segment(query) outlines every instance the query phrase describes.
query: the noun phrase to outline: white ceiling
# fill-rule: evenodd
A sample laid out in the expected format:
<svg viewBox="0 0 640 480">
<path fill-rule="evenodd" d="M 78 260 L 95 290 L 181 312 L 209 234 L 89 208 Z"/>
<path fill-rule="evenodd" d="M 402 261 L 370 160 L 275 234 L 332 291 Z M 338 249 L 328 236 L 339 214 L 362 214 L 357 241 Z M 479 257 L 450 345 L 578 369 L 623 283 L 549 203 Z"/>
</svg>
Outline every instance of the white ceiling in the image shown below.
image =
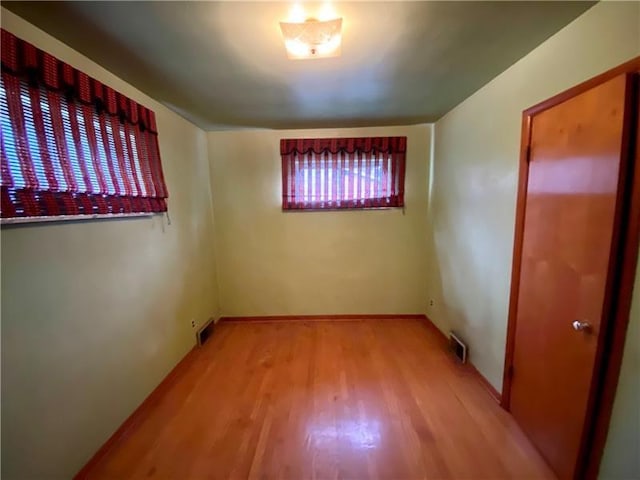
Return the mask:
<svg viewBox="0 0 640 480">
<path fill-rule="evenodd" d="M 334 2 L 333 9 L 344 18 L 342 55 L 338 58 L 288 61 L 277 22 L 287 19 L 292 2 L 85 2 L 5 2 L 1 4 L 89 57 L 206 130 L 246 127 L 301 128 L 402 124 L 434 121 L 594 4 L 584 2 Z M 305 2 L 304 9 L 313 17 L 320 5 Z"/>
</svg>

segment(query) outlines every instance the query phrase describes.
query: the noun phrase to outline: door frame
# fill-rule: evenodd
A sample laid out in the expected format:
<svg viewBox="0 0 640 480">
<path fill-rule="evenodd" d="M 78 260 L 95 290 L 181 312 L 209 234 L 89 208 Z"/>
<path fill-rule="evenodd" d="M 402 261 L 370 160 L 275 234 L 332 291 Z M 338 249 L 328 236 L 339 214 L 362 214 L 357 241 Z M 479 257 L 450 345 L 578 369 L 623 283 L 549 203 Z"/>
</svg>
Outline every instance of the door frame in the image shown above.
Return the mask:
<svg viewBox="0 0 640 480">
<path fill-rule="evenodd" d="M 634 284 L 640 237 L 640 126 L 640 109 L 626 108 L 627 119 L 623 133 L 623 140 L 630 148 L 622 154 L 618 196 L 604 307 L 605 314 L 603 318 L 596 353 L 594 372 L 590 387 L 585 428 L 581 439 L 575 474 L 576 478 L 596 479 L 605 444 L 621 366 Z M 517 304 L 519 289 L 529 166 L 530 143 L 533 119 L 536 115 L 622 74 L 635 74 L 631 80 L 637 84 L 628 93 L 624 103 L 629 107 L 640 102 L 640 56 L 567 90 L 525 110 L 522 115 L 521 141 L 511 284 L 501 406 L 510 412 L 510 407 L 516 327 Z"/>
</svg>

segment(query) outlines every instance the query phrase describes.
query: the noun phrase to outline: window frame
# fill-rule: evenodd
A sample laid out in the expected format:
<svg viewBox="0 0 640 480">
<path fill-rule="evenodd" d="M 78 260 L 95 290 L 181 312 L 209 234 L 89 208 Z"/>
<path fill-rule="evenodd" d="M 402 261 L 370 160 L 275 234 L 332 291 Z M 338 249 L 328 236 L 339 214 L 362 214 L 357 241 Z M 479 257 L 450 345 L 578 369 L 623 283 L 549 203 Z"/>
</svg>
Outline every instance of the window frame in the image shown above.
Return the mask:
<svg viewBox="0 0 640 480">
<path fill-rule="evenodd" d="M 398 208 L 404 209 L 404 186 L 406 166 L 406 137 L 362 137 L 349 138 L 281 139 L 280 146 L 282 165 L 282 212 L 309 211 L 378 210 L 386 210 Z M 361 176 L 362 169 L 370 169 L 371 174 L 368 182 Z M 317 172 L 311 180 L 307 174 L 301 182 L 301 171 Z M 349 180 L 344 170 L 358 170 Z M 336 182 L 336 176 L 345 179 Z M 376 168 L 377 174 L 373 173 Z"/>
<path fill-rule="evenodd" d="M 2 175 L 0 182 L 2 204 L 1 225 L 11 224 L 151 216 L 167 211 L 167 191 L 161 160 L 154 112 L 25 41 L 2 29 L 2 103 L 0 137 L 2 141 Z"/>
</svg>

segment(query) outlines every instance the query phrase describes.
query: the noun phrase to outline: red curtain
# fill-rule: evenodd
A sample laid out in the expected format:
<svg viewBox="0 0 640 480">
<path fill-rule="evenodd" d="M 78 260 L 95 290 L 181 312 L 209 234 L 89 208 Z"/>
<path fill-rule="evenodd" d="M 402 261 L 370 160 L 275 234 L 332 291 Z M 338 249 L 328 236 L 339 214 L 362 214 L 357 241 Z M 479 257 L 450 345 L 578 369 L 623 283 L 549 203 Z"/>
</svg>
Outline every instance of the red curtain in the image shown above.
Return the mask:
<svg viewBox="0 0 640 480">
<path fill-rule="evenodd" d="M 406 137 L 370 137 L 366 138 L 283 139 L 280 146 L 282 163 L 283 210 L 337 209 L 403 207 L 404 203 L 404 187 L 406 144 Z"/>
<path fill-rule="evenodd" d="M 2 218 L 44 216 L 106 214 L 166 211 L 167 192 L 160 160 L 155 114 L 134 101 L 41 50 L 1 29 L 1 124 L 0 137 L 1 181 L 0 179 Z"/>
</svg>

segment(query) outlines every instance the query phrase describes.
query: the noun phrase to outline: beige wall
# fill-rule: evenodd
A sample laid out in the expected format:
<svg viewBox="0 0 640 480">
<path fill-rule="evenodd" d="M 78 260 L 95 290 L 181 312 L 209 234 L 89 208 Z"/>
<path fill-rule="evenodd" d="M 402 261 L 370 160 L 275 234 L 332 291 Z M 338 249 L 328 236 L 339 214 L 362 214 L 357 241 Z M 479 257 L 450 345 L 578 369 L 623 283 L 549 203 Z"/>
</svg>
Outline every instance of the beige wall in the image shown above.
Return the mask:
<svg viewBox="0 0 640 480">
<path fill-rule="evenodd" d="M 71 478 L 195 343 L 190 318 L 200 322 L 217 313 L 212 216 L 206 134 L 76 52 L 2 8 L 2 27 L 46 50 L 156 111 L 161 154 L 170 195 L 169 207 L 171 226 L 164 217 L 35 225 L 1 228 L 2 249 L 2 479 Z"/>
<path fill-rule="evenodd" d="M 255 315 L 383 313 L 424 313 L 426 306 L 426 274 L 428 267 L 425 249 L 427 234 L 426 216 L 431 126 L 418 126 L 352 129 L 275 131 L 259 130 L 209 133 L 209 153 L 217 230 L 216 245 L 222 314 L 234 316 Z M 408 141 L 405 214 L 400 209 L 326 212 L 281 212 L 281 164 L 278 141 L 283 137 L 391 136 L 407 135 Z"/>
<path fill-rule="evenodd" d="M 605 450 L 600 469 L 600 477 L 604 480 L 619 480 L 640 479 L 640 279 L 640 263 L 636 272 L 636 280 L 633 293 L 633 301 L 622 366 Z"/>
<path fill-rule="evenodd" d="M 524 109 L 640 54 L 640 3 L 603 2 L 595 6 L 474 94 L 436 123 L 431 223 L 434 232 L 435 254 L 430 260 L 429 290 L 436 296 L 436 305 L 427 312 L 442 329 L 456 328 L 470 344 L 471 360 L 493 385 L 500 388 L 502 380 L 510 281 L 519 149 L 521 113 Z M 640 300 L 637 295 L 627 343 L 623 371 L 610 434 L 610 445 L 616 445 L 616 449 L 608 448 L 602 470 L 602 478 L 640 478 L 638 406 L 640 402 L 637 326 Z"/>
</svg>

